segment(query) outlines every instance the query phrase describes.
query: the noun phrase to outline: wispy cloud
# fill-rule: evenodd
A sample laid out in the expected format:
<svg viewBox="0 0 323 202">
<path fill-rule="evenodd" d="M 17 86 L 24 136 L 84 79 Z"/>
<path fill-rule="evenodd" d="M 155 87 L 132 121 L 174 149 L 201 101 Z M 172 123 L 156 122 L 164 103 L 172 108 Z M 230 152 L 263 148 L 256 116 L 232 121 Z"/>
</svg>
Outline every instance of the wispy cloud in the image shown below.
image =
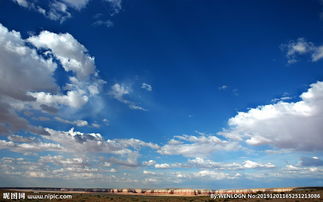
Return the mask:
<svg viewBox="0 0 323 202">
<path fill-rule="evenodd" d="M 73 125 L 80 126 L 78 127 L 87 126 L 88 124 L 88 122 L 84 120 L 80 120 L 70 121 L 59 117 L 55 117 L 55 120 L 59 121 L 59 122 L 68 124 Z"/>
<path fill-rule="evenodd" d="M 39 3 L 39 1 L 35 0 L 11 0 L 14 2 L 18 5 L 22 7 L 26 8 L 32 11 L 37 12 L 51 20 L 58 21 L 62 23 L 67 19 L 72 17 L 72 11 L 80 11 L 87 6 L 90 1 L 88 0 L 53 0 L 55 1 L 44 0 L 47 2 L 47 6 L 43 6 L 45 5 Z M 111 11 L 108 13 L 112 16 L 119 13 L 122 8 L 122 1 L 120 0 L 105 0 L 106 3 L 107 1 L 107 5 L 111 7 Z"/>
<path fill-rule="evenodd" d="M 128 105 L 129 108 L 135 110 L 147 111 L 148 110 L 144 108 L 125 98 L 125 96 L 129 95 L 132 91 L 131 87 L 125 85 L 125 84 L 115 83 L 111 88 L 109 92 L 110 95 L 117 100 L 127 105 Z"/>
<path fill-rule="evenodd" d="M 147 90 L 148 91 L 152 91 L 152 86 L 151 85 L 146 83 L 142 83 L 141 88 Z"/>
<path fill-rule="evenodd" d="M 121 11 L 122 7 L 122 0 L 105 0 L 105 1 L 110 3 L 111 9 L 110 15 L 112 16 L 119 13 Z"/>
<path fill-rule="evenodd" d="M 188 157 L 198 157 L 210 155 L 216 151 L 230 151 L 240 149 L 240 146 L 236 143 L 238 142 L 222 140 L 215 136 L 210 135 L 200 134 L 199 136 L 195 136 L 187 135 L 176 136 L 158 150 L 158 153 L 165 155 L 182 155 Z"/>
<path fill-rule="evenodd" d="M 114 26 L 114 24 L 111 20 L 107 19 L 109 20 L 97 20 L 92 24 L 95 26 L 103 26 L 107 28 L 110 28 Z"/>
<path fill-rule="evenodd" d="M 307 41 L 303 38 L 299 38 L 295 41 L 291 41 L 286 44 L 281 44 L 281 48 L 285 53 L 286 51 L 286 56 L 288 60 L 288 63 L 291 64 L 298 62 L 298 57 L 300 56 L 309 55 L 311 58 L 311 62 L 315 62 L 323 58 L 323 46 L 318 46 L 314 45 L 314 43 Z"/>
<path fill-rule="evenodd" d="M 228 88 L 228 86 L 226 85 L 221 85 L 223 86 L 219 86 L 218 89 L 220 90 L 224 90 Z"/>
</svg>

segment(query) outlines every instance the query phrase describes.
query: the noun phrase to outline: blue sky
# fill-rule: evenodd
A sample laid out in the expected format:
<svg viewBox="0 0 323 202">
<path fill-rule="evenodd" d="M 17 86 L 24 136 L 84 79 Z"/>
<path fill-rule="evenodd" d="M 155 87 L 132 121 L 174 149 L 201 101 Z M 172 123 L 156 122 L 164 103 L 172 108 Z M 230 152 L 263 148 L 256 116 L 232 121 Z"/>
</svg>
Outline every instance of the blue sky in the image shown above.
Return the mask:
<svg viewBox="0 0 323 202">
<path fill-rule="evenodd" d="M 140 0 L 136 1 L 118 0 L 62 0 L 46 1 L 24 0 L 5 0 L 0 2 L 0 133 L 1 164 L 0 169 L 0 186 L 130 187 L 244 188 L 253 187 L 317 186 L 323 185 L 323 146 L 323 81 L 322 63 L 323 59 L 323 4 L 319 1 L 224 1 L 170 0 L 156 1 Z"/>
</svg>

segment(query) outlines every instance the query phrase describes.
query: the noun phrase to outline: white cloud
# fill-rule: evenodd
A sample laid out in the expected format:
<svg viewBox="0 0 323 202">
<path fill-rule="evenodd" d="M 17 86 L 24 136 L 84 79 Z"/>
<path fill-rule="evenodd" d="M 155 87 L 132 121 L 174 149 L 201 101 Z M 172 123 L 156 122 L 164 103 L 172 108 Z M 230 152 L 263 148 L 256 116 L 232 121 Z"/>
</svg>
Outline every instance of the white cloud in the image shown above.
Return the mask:
<svg viewBox="0 0 323 202">
<path fill-rule="evenodd" d="M 111 20 L 107 19 L 109 20 L 97 20 L 92 24 L 95 26 L 105 26 L 106 28 L 110 28 L 114 26 L 114 24 Z"/>
<path fill-rule="evenodd" d="M 307 150 L 322 150 L 323 139 L 321 134 L 323 130 L 323 118 L 322 114 L 323 110 L 323 82 L 318 82 L 310 85 L 312 86 L 305 92 L 300 95 L 300 101 L 296 102 L 287 102 L 281 101 L 277 103 L 255 107 L 246 112 L 240 112 L 234 117 L 230 118 L 228 122 L 229 128 L 219 133 L 231 139 L 242 140 L 251 145 L 259 145 L 268 144 L 282 149 Z"/>
<path fill-rule="evenodd" d="M 119 13 L 122 8 L 122 0 L 105 0 L 105 1 L 110 3 L 111 9 L 112 9 L 110 15 L 112 15 L 112 16 Z"/>
<path fill-rule="evenodd" d="M 301 168 L 291 165 L 286 165 L 285 169 L 289 171 L 294 171 L 301 170 Z"/>
<path fill-rule="evenodd" d="M 4 157 L 0 160 L 6 164 L 4 165 L 0 165 L 0 174 L 12 175 L 17 176 L 21 178 L 25 177 L 34 178 L 52 178 L 64 180 L 75 179 L 90 179 L 103 178 L 107 176 L 106 173 L 116 172 L 116 169 L 112 168 L 108 169 L 96 166 L 98 165 L 92 167 L 89 163 L 93 162 L 85 162 L 85 160 L 78 158 L 67 158 L 59 155 L 57 156 L 51 156 L 40 156 L 39 160 L 33 161 L 29 161 L 23 158 L 18 158 Z"/>
<path fill-rule="evenodd" d="M 108 119 L 105 118 L 101 121 L 107 126 L 109 126 L 110 125 L 110 121 Z"/>
<path fill-rule="evenodd" d="M 227 173 L 222 172 L 218 172 L 211 170 L 202 170 L 196 173 L 193 173 L 193 177 L 198 178 L 203 178 L 211 180 L 215 180 L 230 179 L 234 179 L 240 176 L 241 175 L 234 174 L 236 175 L 231 175 Z"/>
<path fill-rule="evenodd" d="M 300 56 L 305 55 L 307 54 L 311 56 L 312 63 L 313 62 L 315 62 L 323 58 L 323 46 L 316 46 L 311 42 L 306 41 L 304 38 L 298 38 L 297 41 L 291 41 L 287 44 L 284 44 L 281 46 L 284 51 L 286 51 L 286 56 L 288 60 L 289 65 L 290 64 L 298 62 L 297 58 Z"/>
<path fill-rule="evenodd" d="M 143 174 L 148 175 L 156 175 L 156 173 L 151 171 L 144 170 L 143 173 Z"/>
<path fill-rule="evenodd" d="M 273 168 L 276 166 L 271 163 L 269 163 L 263 164 L 248 160 L 246 160 L 243 165 L 244 168 Z"/>
<path fill-rule="evenodd" d="M 25 143 L 32 142 L 36 139 L 33 137 L 25 137 L 17 135 L 12 135 L 8 137 L 8 139 L 14 142 L 21 142 Z"/>
<path fill-rule="evenodd" d="M 92 123 L 91 126 L 95 128 L 100 128 L 100 125 L 96 123 Z"/>
<path fill-rule="evenodd" d="M 281 174 L 286 177 L 290 177 L 294 179 L 300 177 L 311 177 L 311 178 L 315 177 L 322 176 L 323 172 L 323 169 L 318 167 L 313 166 L 307 167 L 309 166 L 303 167 L 302 167 L 294 165 L 286 165 L 286 167 L 281 170 Z"/>
<path fill-rule="evenodd" d="M 162 163 L 164 164 L 155 164 L 154 167 L 156 168 L 160 168 L 165 169 L 166 168 L 170 168 L 170 165 L 166 163 Z"/>
<path fill-rule="evenodd" d="M 188 167 L 205 168 L 222 169 L 238 169 L 242 167 L 240 164 L 236 163 L 230 163 L 216 162 L 199 157 L 196 157 L 196 158 L 188 160 L 188 163 L 184 165 L 184 167 Z"/>
<path fill-rule="evenodd" d="M 178 164 L 179 167 L 190 168 L 203 168 L 223 170 L 234 170 L 249 169 L 260 168 L 258 169 L 265 168 L 275 168 L 275 165 L 271 163 L 262 163 L 256 162 L 249 160 L 247 160 L 241 163 L 232 162 L 234 163 L 232 163 L 216 162 L 199 157 L 196 157 L 196 158 L 188 160 L 188 162 L 183 164 Z"/>
<path fill-rule="evenodd" d="M 112 169 L 107 170 L 107 172 L 114 173 L 118 171 L 114 168 L 110 168 Z"/>
<path fill-rule="evenodd" d="M 14 2 L 23 7 L 26 7 L 26 9 L 29 5 L 27 1 L 28 0 L 13 0 Z"/>
<path fill-rule="evenodd" d="M 7 149 L 14 152 L 24 153 L 28 153 L 48 151 L 61 151 L 62 149 L 62 148 L 59 144 L 38 142 L 24 143 L 16 143 L 12 141 L 0 140 L 0 150 Z"/>
<path fill-rule="evenodd" d="M 138 161 L 140 154 L 139 152 L 141 148 L 146 147 L 153 149 L 159 149 L 158 145 L 136 139 L 105 139 L 98 133 L 83 133 L 76 131 L 73 128 L 69 131 L 58 131 L 51 129 L 46 129 L 49 135 L 48 136 L 44 136 L 40 139 L 31 139 L 27 142 L 20 143 L 23 139 L 19 136 L 10 136 L 9 139 L 13 141 L 0 140 L 0 150 L 6 149 L 11 151 L 25 154 L 29 154 L 38 152 L 53 151 L 59 152 L 71 155 L 79 156 L 79 157 L 62 161 L 63 157 L 59 156 L 44 157 L 42 161 L 51 162 L 57 164 L 66 164 L 69 162 L 78 162 L 83 165 L 84 161 L 80 158 L 85 158 L 89 155 L 94 154 L 96 155 L 105 154 L 113 155 L 105 162 L 104 166 L 111 166 L 111 164 L 116 164 L 128 167 L 137 167 L 142 165 Z M 47 143 L 43 141 L 47 139 Z M 110 170 L 109 172 L 114 172 Z"/>
<path fill-rule="evenodd" d="M 27 40 L 39 49 L 47 49 L 46 55 L 52 56 L 58 59 L 66 72 L 70 71 L 74 73 L 77 77 L 71 76 L 69 77 L 69 81 L 64 88 L 67 90 L 66 94 L 53 94 L 49 92 L 36 92 L 38 91 L 29 92 L 28 94 L 36 99 L 37 103 L 44 104 L 49 106 L 58 107 L 58 105 L 66 105 L 75 108 L 79 108 L 88 102 L 90 97 L 99 94 L 101 86 L 106 82 L 98 78 L 94 61 L 94 57 L 90 56 L 86 48 L 81 44 L 71 35 L 67 33 L 63 34 L 58 34 L 47 31 L 42 31 L 39 35 L 31 36 Z"/>
<path fill-rule="evenodd" d="M 318 46 L 320 47 L 316 47 L 312 55 L 312 59 L 314 62 L 319 60 L 323 58 L 323 46 Z"/>
<path fill-rule="evenodd" d="M 66 95 L 54 95 L 50 93 L 42 92 L 28 92 L 28 96 L 29 95 L 35 98 L 37 103 L 41 104 L 45 104 L 51 106 L 64 105 L 69 106 L 75 108 L 79 108 L 81 107 L 88 102 L 89 98 L 85 93 L 85 92 L 81 90 L 82 91 L 68 91 Z"/>
<path fill-rule="evenodd" d="M 63 123 L 74 125 L 81 127 L 83 126 L 87 126 L 88 124 L 88 122 L 84 120 L 79 120 L 71 121 L 63 119 L 59 117 L 55 117 L 55 121 L 56 120 Z"/>
<path fill-rule="evenodd" d="M 223 85 L 217 88 L 220 90 L 224 90 L 228 88 L 228 86 L 227 85 Z"/>
<path fill-rule="evenodd" d="M 88 0 L 48 0 L 46 4 L 42 4 L 37 0 L 11 0 L 14 2 L 18 5 L 22 7 L 26 8 L 32 11 L 37 12 L 51 20 L 58 21 L 62 23 L 67 19 L 72 17 L 72 11 L 80 11 L 87 6 L 90 1 Z M 114 15 L 119 13 L 122 8 L 121 1 L 122 0 L 105 0 L 107 3 L 111 8 L 110 15 Z"/>
<path fill-rule="evenodd" d="M 61 0 L 66 3 L 72 7 L 79 10 L 83 8 L 88 4 L 89 0 Z"/>
<path fill-rule="evenodd" d="M 283 96 L 283 97 L 271 99 L 273 100 L 270 101 L 275 102 L 284 101 L 293 99 L 293 97 L 287 96 Z"/>
<path fill-rule="evenodd" d="M 124 85 L 117 83 L 115 84 L 111 87 L 111 89 L 110 94 L 116 99 L 120 101 L 121 100 L 123 100 L 123 96 L 129 94 L 129 88 Z"/>
<path fill-rule="evenodd" d="M 52 20 L 58 21 L 62 23 L 63 22 L 67 19 L 71 17 L 71 14 L 69 10 L 68 4 L 67 4 L 63 1 L 63 2 L 55 0 L 50 2 L 48 2 L 48 6 L 46 8 L 39 5 L 37 1 L 35 0 L 11 0 L 16 3 L 20 6 L 39 13 L 40 14 Z"/>
<path fill-rule="evenodd" d="M 82 79 L 86 78 L 92 74 L 95 73 L 95 69 L 94 58 L 89 55 L 87 49 L 81 44 L 71 35 L 69 33 L 61 34 L 57 34 L 52 32 L 46 31 L 42 31 L 38 36 L 32 36 L 26 39 L 38 48 L 43 48 L 51 50 L 51 52 L 61 63 L 65 71 L 71 71 L 76 74 L 78 79 Z"/>
<path fill-rule="evenodd" d="M 124 84 L 121 84 L 117 83 L 112 86 L 110 91 L 109 92 L 110 95 L 117 100 L 127 105 L 128 105 L 129 108 L 135 110 L 147 111 L 146 109 L 140 106 L 135 104 L 134 102 L 130 101 L 124 97 L 128 95 L 132 92 L 132 89 Z"/>
<path fill-rule="evenodd" d="M 15 131 L 22 129 L 33 132 L 37 132 L 38 129 L 32 126 L 24 119 L 18 116 L 15 112 L 16 109 L 23 108 L 25 102 L 31 102 L 36 99 L 26 93 L 32 91 L 48 91 L 55 92 L 58 88 L 53 77 L 53 74 L 57 67 L 57 64 L 50 58 L 46 59 L 37 53 L 37 51 L 26 45 L 26 41 L 22 39 L 20 33 L 15 31 L 10 31 L 0 23 L 0 77 L 3 79 L 0 79 L 0 118 L 1 122 L 0 127 L 0 133 L 10 133 L 11 130 Z"/>
<path fill-rule="evenodd" d="M 40 172 L 30 171 L 26 173 L 27 175 L 27 176 L 35 178 L 42 178 L 46 176 L 47 175 L 43 172 L 38 171 Z"/>
<path fill-rule="evenodd" d="M 143 162 L 143 165 L 150 166 L 152 166 L 156 164 L 156 161 L 152 160 L 147 161 Z"/>
<path fill-rule="evenodd" d="M 148 91 L 152 91 L 152 86 L 151 85 L 146 83 L 142 83 L 141 88 L 147 90 Z"/>
<path fill-rule="evenodd" d="M 199 157 L 204 156 L 211 155 L 212 152 L 219 151 L 227 151 L 236 150 L 241 147 L 235 142 L 230 141 L 222 140 L 215 136 L 207 135 L 200 134 L 200 136 L 190 136 L 188 135 L 176 136 L 172 139 L 165 145 L 162 146 L 158 151 L 158 153 L 166 155 L 182 155 L 188 157 Z"/>
<path fill-rule="evenodd" d="M 39 162 L 47 163 L 51 163 L 57 165 L 69 166 L 70 165 L 82 165 L 84 162 L 84 160 L 80 158 L 66 158 L 60 155 L 53 156 L 49 156 L 49 155 L 47 156 L 41 156 L 39 160 Z"/>
<path fill-rule="evenodd" d="M 137 149 L 141 147 L 148 147 L 153 149 L 157 149 L 160 147 L 156 144 L 150 143 L 150 142 L 148 143 L 141 140 L 136 139 L 132 138 L 128 139 L 116 139 L 116 140 L 118 143 L 123 145 L 127 147 L 132 147 Z"/>
<path fill-rule="evenodd" d="M 67 19 L 72 17 L 72 16 L 68 8 L 68 5 L 64 3 L 55 0 L 49 4 L 49 9 L 47 10 L 38 6 L 37 5 L 37 9 L 35 9 L 35 4 L 30 4 L 34 6 L 29 7 L 31 8 L 36 11 L 37 11 L 50 19 L 56 21 L 60 21 L 58 22 L 62 23 Z"/>
<path fill-rule="evenodd" d="M 0 91 L 2 95 L 6 95 L 15 99 L 24 100 L 34 100 L 31 96 L 26 95 L 26 91 L 36 91 L 47 90 L 54 91 L 57 87 L 52 76 L 57 67 L 56 63 L 54 63 L 52 59 L 45 59 L 41 56 L 37 54 L 36 50 L 30 48 L 25 44 L 25 40 L 22 39 L 20 33 L 15 31 L 10 31 L 0 23 L 0 55 L 1 59 L 0 64 L 0 77 L 2 78 L 0 81 Z"/>
<path fill-rule="evenodd" d="M 43 137 L 47 139 L 55 142 L 61 145 L 64 152 L 79 153 L 81 154 L 85 152 L 96 153 L 103 153 L 121 155 L 127 155 L 129 161 L 134 159 L 136 160 L 138 156 L 138 152 L 142 147 L 146 147 L 154 149 L 158 148 L 158 145 L 152 143 L 146 142 L 136 139 L 130 138 L 132 139 L 109 139 L 105 140 L 100 133 L 83 133 L 76 131 L 72 128 L 71 130 L 67 131 L 58 131 L 51 129 L 45 129 L 51 135 Z"/>
<path fill-rule="evenodd" d="M 61 104 L 75 108 L 79 108 L 88 102 L 90 98 L 99 94 L 101 86 L 106 82 L 99 79 L 95 70 L 94 59 L 88 55 L 86 48 L 76 40 L 70 34 L 55 34 L 44 30 L 39 36 L 33 36 L 26 40 L 22 38 L 19 32 L 9 30 L 0 23 L 0 75 L 2 79 L 0 81 L 0 133 L 7 134 L 20 130 L 24 130 L 32 133 L 43 134 L 47 133 L 40 127 L 36 127 L 29 124 L 27 120 L 17 115 L 17 111 L 25 109 L 33 109 L 52 113 L 56 113 Z M 56 84 L 53 74 L 59 66 L 54 59 L 54 55 L 60 59 L 66 71 L 70 71 L 78 77 L 69 76 L 70 83 L 65 84 L 64 88 L 66 94 L 62 93 L 61 87 Z M 30 41 L 35 44 L 36 48 L 26 43 Z M 86 122 L 77 122 L 79 126 Z M 44 47 L 49 49 L 44 52 Z"/>
</svg>

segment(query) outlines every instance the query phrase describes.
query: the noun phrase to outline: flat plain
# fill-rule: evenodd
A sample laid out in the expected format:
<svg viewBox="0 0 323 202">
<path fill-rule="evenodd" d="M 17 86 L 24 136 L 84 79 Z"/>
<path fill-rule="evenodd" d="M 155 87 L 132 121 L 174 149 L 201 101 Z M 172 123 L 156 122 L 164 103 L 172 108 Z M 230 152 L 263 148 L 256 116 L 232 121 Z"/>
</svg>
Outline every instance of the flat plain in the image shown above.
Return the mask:
<svg viewBox="0 0 323 202">
<path fill-rule="evenodd" d="M 49 201 L 54 202 L 54 201 L 75 202 L 104 202 L 108 201 L 119 202 L 187 202 L 185 201 L 192 202 L 210 202 L 214 201 L 221 202 L 235 201 L 244 202 L 251 201 L 249 202 L 268 201 L 282 202 L 284 201 L 291 202 L 312 201 L 319 202 L 323 201 L 323 189 L 318 190 L 312 189 L 314 190 L 294 191 L 287 193 L 308 194 L 320 194 L 321 197 L 316 199 L 302 199 L 298 198 L 290 199 L 268 199 L 270 198 L 265 199 L 261 199 L 257 198 L 253 199 L 244 198 L 238 199 L 228 199 L 230 198 L 214 199 L 210 198 L 210 196 L 160 196 L 138 195 L 112 194 L 103 192 L 85 193 L 81 193 L 55 192 L 55 194 L 71 194 L 73 199 L 63 199 L 59 200 L 51 199 L 53 200 L 45 199 L 33 200 L 27 199 L 27 195 L 33 195 L 40 194 L 44 195 L 49 194 L 53 194 L 53 192 L 46 192 L 28 191 L 30 192 L 23 191 L 26 195 L 26 200 L 11 200 L 14 201 L 34 201 L 45 202 Z M 0 201 L 2 202 L 8 201 L 12 201 L 7 199 L 3 199 L 3 193 L 17 192 L 10 190 L 0 190 Z"/>
</svg>

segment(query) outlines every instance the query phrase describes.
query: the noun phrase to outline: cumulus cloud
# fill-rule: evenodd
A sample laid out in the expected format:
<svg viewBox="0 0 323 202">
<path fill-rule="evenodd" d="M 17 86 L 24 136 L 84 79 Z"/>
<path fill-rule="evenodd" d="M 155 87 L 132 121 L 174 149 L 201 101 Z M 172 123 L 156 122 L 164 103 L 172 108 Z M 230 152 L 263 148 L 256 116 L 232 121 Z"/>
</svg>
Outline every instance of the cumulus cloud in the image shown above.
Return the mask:
<svg viewBox="0 0 323 202">
<path fill-rule="evenodd" d="M 103 167 L 114 165 L 118 165 L 126 167 L 138 167 L 143 165 L 138 160 L 141 148 L 146 147 L 156 150 L 159 146 L 155 144 L 131 138 L 131 139 L 104 139 L 100 133 L 83 133 L 76 131 L 73 128 L 68 131 L 58 131 L 51 129 L 46 129 L 49 135 L 38 139 L 25 137 L 14 135 L 8 137 L 8 140 L 0 140 L 0 150 L 7 150 L 29 155 L 31 154 L 50 151 L 77 156 L 72 159 L 65 159 L 61 156 L 42 157 L 40 162 L 50 162 L 54 164 L 77 164 L 75 163 L 83 164 L 87 163 L 83 159 L 95 154 L 96 158 L 93 159 L 100 159 L 98 155 L 110 155 L 109 159 L 104 161 Z M 116 172 L 111 169 L 105 172 Z M 154 163 L 150 161 L 149 163 Z"/>
<path fill-rule="evenodd" d="M 60 21 L 58 22 L 63 23 L 66 19 L 71 18 L 72 15 L 69 10 L 68 5 L 62 2 L 58 1 L 54 1 L 50 3 L 48 9 L 45 9 L 33 3 L 32 6 L 30 6 L 31 9 L 37 11 L 41 14 L 50 19 L 56 21 Z M 36 10 L 35 8 L 36 7 Z"/>
<path fill-rule="evenodd" d="M 110 95 L 117 100 L 127 105 L 128 105 L 129 108 L 135 110 L 147 111 L 146 109 L 125 98 L 127 96 L 132 92 L 132 89 L 124 84 L 121 84 L 117 83 L 112 86 L 110 92 L 109 90 L 109 95 Z"/>
<path fill-rule="evenodd" d="M 198 136 L 192 136 L 188 135 L 176 136 L 158 150 L 158 153 L 165 155 L 182 155 L 188 157 L 199 157 L 209 155 L 213 152 L 218 151 L 228 151 L 235 150 L 240 148 L 237 142 L 222 140 L 215 136 L 201 134 Z"/>
<path fill-rule="evenodd" d="M 158 148 L 158 146 L 152 143 L 148 143 L 140 140 L 134 139 L 112 139 L 114 140 L 109 139 L 105 140 L 100 133 L 84 133 L 76 131 L 72 128 L 71 130 L 67 131 L 58 131 L 51 129 L 45 129 L 51 135 L 44 138 L 53 141 L 62 145 L 64 152 L 84 153 L 89 152 L 115 154 L 122 155 L 126 154 L 127 156 L 135 154 L 140 148 L 144 147 L 148 147 L 154 149 Z"/>
<path fill-rule="evenodd" d="M 281 101 L 277 103 L 255 107 L 246 112 L 240 112 L 235 116 L 229 119 L 228 123 L 229 128 L 218 133 L 228 138 L 243 141 L 250 145 L 261 145 L 268 144 L 274 147 L 285 149 L 289 149 L 307 151 L 313 151 L 315 150 L 322 151 L 323 137 L 322 139 L 323 124 L 323 118 L 322 114 L 323 110 L 323 82 L 317 82 L 310 85 L 310 88 L 305 92 L 300 95 L 300 101 L 296 102 L 287 102 Z"/>
<path fill-rule="evenodd" d="M 47 31 L 43 31 L 38 35 L 32 36 L 27 39 L 27 41 L 33 44 L 39 49 L 43 49 L 47 50 L 46 54 L 55 58 L 60 61 L 60 63 L 66 72 L 70 71 L 76 75 L 74 76 L 70 76 L 69 81 L 64 88 L 67 90 L 66 94 L 53 94 L 49 92 L 42 92 L 36 91 L 28 92 L 29 95 L 36 99 L 37 102 L 52 107 L 57 107 L 57 105 L 66 105 L 75 108 L 79 108 L 88 102 L 89 98 L 98 94 L 102 85 L 106 82 L 96 77 L 98 76 L 93 57 L 89 55 L 87 49 L 81 44 L 71 35 L 67 33 L 63 34 L 58 34 Z"/>
<path fill-rule="evenodd" d="M 160 168 L 165 169 L 166 168 L 170 168 L 170 165 L 166 163 L 161 163 L 163 164 L 155 164 L 154 167 L 156 168 Z"/>
<path fill-rule="evenodd" d="M 36 50 L 26 45 L 26 41 L 22 39 L 20 33 L 15 31 L 10 31 L 0 23 L 0 77 L 2 78 L 0 81 L 0 121 L 1 119 L 0 128 L 0 133 L 4 133 L 8 134 L 12 131 L 25 130 L 36 133 L 44 133 L 38 128 L 30 125 L 28 121 L 16 114 L 16 109 L 20 109 L 24 102 L 32 102 L 36 99 L 27 93 L 33 91 L 43 91 L 56 92 L 58 88 L 53 77 L 53 74 L 57 67 L 57 65 L 52 58 L 45 58 L 38 54 Z"/>
<path fill-rule="evenodd" d="M 72 130 L 68 131 L 58 131 L 51 129 L 45 129 L 31 125 L 27 120 L 19 116 L 17 112 L 18 110 L 22 111 L 26 109 L 39 110 L 54 113 L 63 105 L 68 107 L 79 108 L 88 102 L 91 97 L 98 96 L 101 86 L 106 82 L 99 79 L 95 69 L 94 58 L 89 55 L 86 48 L 73 37 L 69 34 L 58 34 L 47 31 L 44 31 L 37 35 L 32 36 L 27 39 L 23 39 L 19 32 L 9 30 L 0 24 L 0 71 L 1 78 L 0 85 L 0 133 L 10 135 L 9 140 L 1 140 L 1 149 L 7 149 L 11 151 L 24 153 L 29 152 L 56 151 L 74 153 L 92 152 L 113 154 L 118 155 L 125 155 L 130 158 L 131 153 L 136 154 L 141 147 L 148 147 L 156 149 L 157 145 L 134 139 L 105 140 L 100 134 L 94 133 L 83 133 Z M 56 69 L 61 67 L 69 73 L 68 82 L 59 86 L 56 82 L 53 75 Z M 12 133 L 20 130 L 48 136 L 36 140 L 30 141 L 21 136 L 14 135 Z M 70 121 L 58 117 L 54 118 L 58 121 L 79 126 L 89 125 L 87 121 L 81 120 Z M 41 142 L 45 139 L 50 142 Z"/>
<path fill-rule="evenodd" d="M 303 38 L 299 38 L 295 41 L 291 41 L 286 44 L 281 45 L 282 49 L 282 50 L 286 52 L 286 56 L 288 60 L 289 65 L 290 64 L 298 62 L 298 57 L 304 55 L 310 55 L 311 57 L 312 62 L 315 62 L 323 58 L 323 46 L 316 46 L 311 42 L 307 41 Z"/>
<path fill-rule="evenodd" d="M 28 92 L 28 94 L 36 99 L 36 102 L 42 105 L 46 104 L 51 106 L 56 107 L 59 105 L 63 105 L 72 107 L 77 109 L 81 107 L 87 103 L 89 99 L 88 95 L 83 91 L 79 89 L 80 90 L 72 91 L 68 91 L 65 95 L 57 94 L 53 94 L 45 92 Z"/>
<path fill-rule="evenodd" d="M 23 39 L 18 31 L 10 31 L 0 23 L 0 75 L 2 79 L 0 81 L 0 121 L 0 133 L 5 134 L 10 134 L 16 131 L 23 130 L 39 134 L 48 134 L 41 128 L 30 125 L 28 121 L 22 117 L 17 115 L 17 111 L 30 108 L 51 113 L 57 113 L 61 105 L 69 106 L 75 108 L 79 108 L 88 102 L 90 98 L 99 94 L 101 86 L 106 82 L 99 79 L 95 69 L 94 58 L 88 55 L 86 48 L 69 34 L 57 34 L 46 31 L 40 33 L 27 39 Z M 61 64 L 65 71 L 71 71 L 73 75 L 69 77 L 69 82 L 63 86 L 64 92 L 54 79 L 54 74 L 56 70 Z M 60 64 L 56 63 L 59 59 Z"/>
<path fill-rule="evenodd" d="M 15 31 L 10 31 L 0 23 L 0 59 L 1 57 L 0 66 L 0 77 L 2 78 L 0 81 L 0 90 L 1 94 L 16 99 L 27 101 L 34 100 L 33 97 L 26 95 L 26 92 L 31 91 L 41 91 L 45 90 L 54 91 L 57 87 L 54 79 L 52 76 L 57 67 L 51 58 L 47 59 L 38 55 L 36 51 L 26 45 L 25 40 L 22 39 L 20 33 Z"/>
<path fill-rule="evenodd" d="M 0 93 L 0 134 L 3 135 L 10 135 L 14 133 L 15 132 L 22 130 L 36 134 L 45 135 L 47 135 L 47 133 L 43 128 L 34 126 L 30 124 L 29 123 L 28 121 L 23 118 L 19 117 L 9 104 L 3 103 L 1 101 L 3 98 Z"/>
<path fill-rule="evenodd" d="M 87 49 L 81 44 L 71 35 L 69 33 L 59 34 L 54 33 L 47 31 L 42 31 L 38 36 L 32 36 L 26 39 L 38 48 L 42 48 L 49 49 L 54 56 L 60 61 L 65 71 L 71 71 L 75 73 L 79 79 L 83 79 L 94 73 L 95 71 L 94 57 L 91 57 L 88 53 Z"/>
</svg>

